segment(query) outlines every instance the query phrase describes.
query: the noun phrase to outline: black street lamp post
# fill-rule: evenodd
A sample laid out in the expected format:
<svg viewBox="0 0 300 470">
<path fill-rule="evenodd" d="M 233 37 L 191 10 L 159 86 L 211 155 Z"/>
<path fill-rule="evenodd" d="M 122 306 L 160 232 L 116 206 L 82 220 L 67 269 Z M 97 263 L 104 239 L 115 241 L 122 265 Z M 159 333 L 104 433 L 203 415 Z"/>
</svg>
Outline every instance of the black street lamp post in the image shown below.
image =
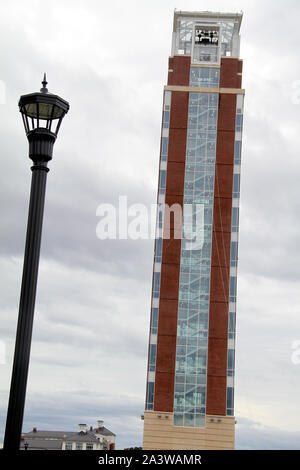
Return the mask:
<svg viewBox="0 0 300 470">
<path fill-rule="evenodd" d="M 23 419 L 29 362 L 38 272 L 42 227 L 45 196 L 47 173 L 49 169 L 46 164 L 52 159 L 53 147 L 63 118 L 69 109 L 69 103 L 56 95 L 48 93 L 46 78 L 44 74 L 43 86 L 39 92 L 20 96 L 19 107 L 23 120 L 26 133 L 29 143 L 29 157 L 33 160 L 31 188 L 22 280 L 13 367 L 4 441 L 4 449 L 19 451 Z"/>
</svg>

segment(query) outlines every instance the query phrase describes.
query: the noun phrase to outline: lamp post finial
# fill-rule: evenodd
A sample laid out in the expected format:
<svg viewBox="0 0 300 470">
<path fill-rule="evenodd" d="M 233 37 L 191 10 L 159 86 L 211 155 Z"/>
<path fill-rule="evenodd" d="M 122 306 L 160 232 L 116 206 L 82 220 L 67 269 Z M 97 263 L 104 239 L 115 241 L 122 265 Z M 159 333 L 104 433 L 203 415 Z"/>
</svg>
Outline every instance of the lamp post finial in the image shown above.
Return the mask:
<svg viewBox="0 0 300 470">
<path fill-rule="evenodd" d="M 47 83 L 46 77 L 46 73 L 44 73 L 44 75 L 42 83 L 43 87 L 39 90 L 43 93 L 47 93 L 48 91 L 47 87 L 46 86 L 48 82 Z"/>
</svg>

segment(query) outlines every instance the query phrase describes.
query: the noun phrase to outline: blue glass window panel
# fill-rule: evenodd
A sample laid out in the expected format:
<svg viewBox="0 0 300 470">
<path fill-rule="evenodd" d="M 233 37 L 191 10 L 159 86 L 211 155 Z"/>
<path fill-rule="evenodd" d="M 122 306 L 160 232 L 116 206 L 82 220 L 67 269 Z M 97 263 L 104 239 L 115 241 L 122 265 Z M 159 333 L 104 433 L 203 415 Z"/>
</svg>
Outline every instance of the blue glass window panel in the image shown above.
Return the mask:
<svg viewBox="0 0 300 470">
<path fill-rule="evenodd" d="M 208 157 L 210 155 L 215 155 L 216 149 L 216 143 L 214 142 L 208 142 L 207 145 L 207 153 Z M 214 166 L 213 169 L 214 171 Z"/>
<path fill-rule="evenodd" d="M 188 316 L 188 310 L 184 308 L 179 308 L 178 313 L 178 318 L 181 319 L 186 320 Z"/>
<path fill-rule="evenodd" d="M 236 294 L 237 278 L 234 276 L 230 277 L 230 296 L 234 296 L 235 298 Z"/>
<path fill-rule="evenodd" d="M 167 155 L 161 155 L 161 160 L 160 158 L 161 162 L 163 162 L 167 161 Z"/>
<path fill-rule="evenodd" d="M 203 67 L 199 68 L 193 67 L 191 68 L 190 79 L 190 85 L 192 86 L 205 87 L 218 87 L 219 85 L 219 69 L 213 68 L 207 68 Z"/>
<path fill-rule="evenodd" d="M 217 114 L 217 109 L 213 108 L 210 108 L 208 111 L 208 116 L 209 120 L 213 123 L 217 123 L 217 118 L 218 112 Z"/>
<path fill-rule="evenodd" d="M 168 111 L 164 111 L 163 114 L 163 122 L 164 124 L 168 124 L 170 120 L 170 112 Z"/>
<path fill-rule="evenodd" d="M 196 414 L 195 417 L 195 426 L 198 427 L 205 427 L 205 414 Z"/>
<path fill-rule="evenodd" d="M 159 291 L 160 287 L 160 272 L 154 272 L 153 277 L 153 291 Z"/>
<path fill-rule="evenodd" d="M 237 197 L 239 196 L 240 188 L 240 174 L 234 174 L 233 177 L 233 197 Z"/>
<path fill-rule="evenodd" d="M 207 379 L 206 374 L 197 374 L 197 384 L 206 385 L 206 383 Z"/>
<path fill-rule="evenodd" d="M 217 108 L 218 106 L 218 94 L 212 93 L 210 93 L 208 94 L 209 98 L 209 107 L 213 107 Z"/>
<path fill-rule="evenodd" d="M 159 186 L 160 190 L 161 188 L 165 188 L 166 184 L 166 170 L 160 170 Z"/>
<path fill-rule="evenodd" d="M 154 398 L 154 382 L 148 382 L 147 387 L 147 401 L 148 405 L 151 404 L 153 404 Z M 150 409 L 152 408 L 147 408 Z"/>
<path fill-rule="evenodd" d="M 242 126 L 243 116 L 242 114 L 237 114 L 236 117 L 236 131 L 240 131 L 242 130 Z"/>
<path fill-rule="evenodd" d="M 174 416 L 174 425 L 177 426 L 183 426 L 183 413 L 175 413 Z"/>
<path fill-rule="evenodd" d="M 161 228 L 163 227 L 163 218 L 164 204 L 159 204 L 158 207 L 158 227 Z"/>
<path fill-rule="evenodd" d="M 231 242 L 231 256 L 230 254 L 231 260 L 237 260 L 237 253 L 238 247 L 237 242 Z"/>
<path fill-rule="evenodd" d="M 190 81 L 196 83 L 199 79 L 199 68 L 191 68 L 190 79 Z"/>
<path fill-rule="evenodd" d="M 183 332 L 179 333 L 178 332 L 177 340 L 177 344 L 178 346 L 181 345 L 185 346 L 187 341 L 187 340 L 186 336 L 181 333 Z"/>
<path fill-rule="evenodd" d="M 162 137 L 161 142 L 161 155 L 167 155 L 168 149 L 168 137 Z"/>
<path fill-rule="evenodd" d="M 195 104 L 195 106 L 190 106 L 189 109 L 189 116 L 196 116 L 198 112 L 198 108 Z"/>
<path fill-rule="evenodd" d="M 243 118 L 242 114 L 237 114 L 236 117 L 236 124 L 237 126 L 241 126 L 242 124 L 242 116 Z"/>
<path fill-rule="evenodd" d="M 155 257 L 160 257 L 162 253 L 162 238 L 157 238 L 155 242 Z"/>
<path fill-rule="evenodd" d="M 180 384 L 182 383 L 178 384 L 175 384 L 175 393 L 179 394 L 179 395 L 183 396 L 184 392 L 184 384 Z"/>
<path fill-rule="evenodd" d="M 239 208 L 237 207 L 233 207 L 232 210 L 232 226 L 238 226 L 239 224 Z"/>
<path fill-rule="evenodd" d="M 236 352 L 232 349 L 228 349 L 228 370 L 234 370 L 234 352 Z"/>
<path fill-rule="evenodd" d="M 177 373 L 175 377 L 175 380 L 176 384 L 184 384 L 185 380 L 185 374 L 181 374 Z"/>
<path fill-rule="evenodd" d="M 218 69 L 212 68 L 210 69 L 211 81 L 211 85 L 214 86 L 218 87 L 219 86 L 219 82 L 220 70 Z"/>
<path fill-rule="evenodd" d="M 197 116 L 189 116 L 188 119 L 188 126 L 189 128 L 193 128 L 196 129 L 197 127 L 198 119 L 197 121 Z"/>
<path fill-rule="evenodd" d="M 202 68 L 197 70 L 199 70 L 199 75 L 202 79 L 206 79 L 208 80 L 210 76 L 210 69 L 208 68 Z"/>
<path fill-rule="evenodd" d="M 207 93 L 199 93 L 198 96 L 198 106 L 203 107 L 207 107 L 209 102 L 209 94 Z M 200 109 L 200 113 L 204 112 L 202 111 L 204 110 Z"/>
<path fill-rule="evenodd" d="M 184 426 L 187 427 L 194 427 L 195 424 L 194 419 L 194 414 L 190 413 L 184 413 Z"/>
<path fill-rule="evenodd" d="M 233 387 L 227 387 L 227 408 L 229 409 L 233 409 L 234 405 L 234 391 Z"/>
<path fill-rule="evenodd" d="M 156 359 L 156 344 L 150 344 L 149 351 L 149 364 L 155 365 Z"/>
<path fill-rule="evenodd" d="M 186 355 L 186 346 L 184 345 L 177 344 L 177 348 L 176 353 L 178 357 L 183 356 L 185 357 Z M 181 359 L 182 361 L 182 358 Z"/>
<path fill-rule="evenodd" d="M 235 141 L 234 148 L 234 157 L 235 163 L 239 163 L 241 159 L 241 141 Z"/>
<path fill-rule="evenodd" d="M 229 312 L 229 327 L 228 325 L 229 332 L 235 332 L 235 312 Z"/>
<path fill-rule="evenodd" d="M 191 373 L 186 375 L 186 383 L 192 384 L 196 385 L 197 381 L 197 375 L 195 374 L 191 374 Z"/>
<path fill-rule="evenodd" d="M 196 144 L 197 140 L 195 139 L 191 139 L 193 138 L 189 139 L 188 140 L 187 145 L 187 149 L 190 150 L 195 150 L 196 146 Z"/>
<path fill-rule="evenodd" d="M 193 104 L 191 103 L 196 102 L 197 104 L 198 100 L 199 93 L 197 93 L 191 92 L 190 95 L 190 104 Z"/>
</svg>

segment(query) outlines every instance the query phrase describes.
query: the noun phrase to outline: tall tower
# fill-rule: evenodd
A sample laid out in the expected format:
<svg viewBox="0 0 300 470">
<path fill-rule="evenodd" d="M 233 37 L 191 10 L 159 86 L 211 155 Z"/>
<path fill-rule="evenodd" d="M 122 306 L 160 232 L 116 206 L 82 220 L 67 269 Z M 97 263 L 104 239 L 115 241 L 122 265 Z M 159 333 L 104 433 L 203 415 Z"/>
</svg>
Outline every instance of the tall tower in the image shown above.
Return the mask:
<svg viewBox="0 0 300 470">
<path fill-rule="evenodd" d="M 158 193 L 158 211 L 154 258 L 146 401 L 144 420 L 143 449 L 233 449 L 235 432 L 234 401 L 235 327 L 241 145 L 244 91 L 241 87 L 242 62 L 239 58 L 240 29 L 242 14 L 202 12 L 175 11 L 171 56 L 169 60 L 168 83 L 164 91 Z"/>
</svg>

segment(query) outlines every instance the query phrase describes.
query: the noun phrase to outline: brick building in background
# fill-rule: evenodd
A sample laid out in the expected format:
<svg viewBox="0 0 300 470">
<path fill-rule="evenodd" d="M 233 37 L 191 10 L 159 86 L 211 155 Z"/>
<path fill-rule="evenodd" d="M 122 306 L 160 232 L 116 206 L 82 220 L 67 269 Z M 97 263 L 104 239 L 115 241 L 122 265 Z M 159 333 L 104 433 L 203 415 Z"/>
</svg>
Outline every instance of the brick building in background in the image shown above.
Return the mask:
<svg viewBox="0 0 300 470">
<path fill-rule="evenodd" d="M 143 449 L 233 449 L 235 432 L 234 401 L 235 326 L 241 144 L 244 91 L 241 87 L 242 73 L 242 62 L 239 58 L 240 29 L 242 14 L 175 11 L 171 58 L 169 58 L 168 84 L 164 89 L 158 196 L 157 236 L 155 244 L 146 400 L 143 442 Z M 182 224 L 178 224 L 166 211 L 166 207 L 175 205 L 183 210 Z"/>
</svg>

